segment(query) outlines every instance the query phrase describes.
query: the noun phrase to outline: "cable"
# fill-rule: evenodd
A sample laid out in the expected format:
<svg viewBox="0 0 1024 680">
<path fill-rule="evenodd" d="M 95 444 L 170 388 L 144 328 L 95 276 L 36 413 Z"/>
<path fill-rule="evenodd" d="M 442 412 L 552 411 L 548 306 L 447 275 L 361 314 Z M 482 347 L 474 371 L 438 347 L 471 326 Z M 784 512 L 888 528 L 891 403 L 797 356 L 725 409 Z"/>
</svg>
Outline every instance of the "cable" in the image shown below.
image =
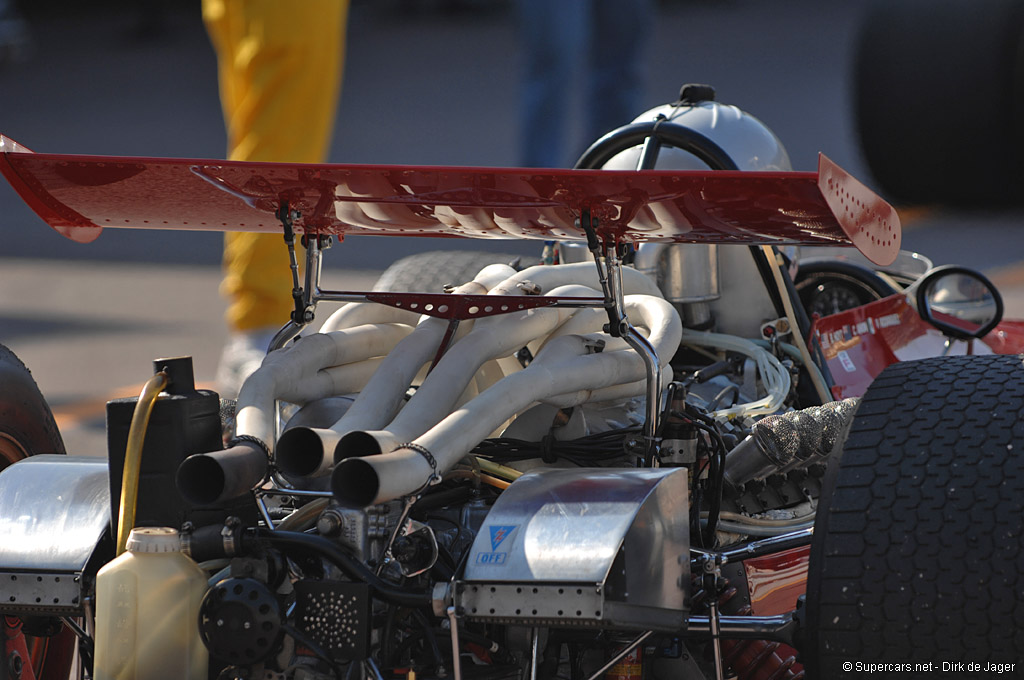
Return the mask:
<svg viewBox="0 0 1024 680">
<path fill-rule="evenodd" d="M 695 345 L 736 352 L 745 355 L 754 361 L 767 396 L 749 403 L 739 404 L 729 408 L 716 410 L 711 413 L 715 418 L 730 418 L 739 416 L 765 415 L 774 413 L 781 408 L 790 391 L 792 384 L 789 372 L 776 357 L 752 341 L 735 336 L 717 333 L 692 331 L 684 328 L 681 345 Z"/>
<path fill-rule="evenodd" d="M 441 654 L 437 640 L 430 623 L 420 609 L 412 612 L 414 618 L 421 628 L 433 655 L 436 663 L 438 667 L 443 666 L 444 662 L 444 658 Z"/>
<path fill-rule="evenodd" d="M 730 521 L 720 520 L 718 523 L 718 529 L 726 532 L 761 537 L 770 537 L 788 533 L 793 531 L 814 527 L 813 521 L 806 522 L 802 524 L 793 525 L 786 527 L 775 527 L 761 526 Z"/>
<path fill-rule="evenodd" d="M 793 336 L 794 341 L 801 354 L 804 365 L 809 367 L 814 363 L 803 337 L 803 327 L 797 321 L 796 314 L 779 265 L 775 248 L 766 244 L 762 249 L 771 266 L 772 274 L 782 300 L 787 317 L 790 321 L 791 327 L 795 329 Z M 832 396 L 822 380 L 819 372 L 808 370 L 815 389 L 822 404 L 832 401 Z"/>
<path fill-rule="evenodd" d="M 706 545 L 713 545 L 713 540 L 718 523 L 724 487 L 724 473 L 725 459 L 727 451 L 722 437 L 715 427 L 701 423 L 695 423 L 696 426 L 706 432 L 714 444 L 714 451 L 708 456 L 711 463 L 709 474 L 712 486 L 709 510 L 707 536 L 705 541 Z"/>
<path fill-rule="evenodd" d="M 818 380 L 823 384 L 828 384 L 825 376 L 818 364 L 813 362 L 809 365 L 804 363 L 804 357 L 799 348 L 792 344 L 779 342 L 778 347 L 789 357 L 795 361 L 799 362 L 808 372 L 816 374 L 816 380 Z M 752 339 L 760 347 L 767 349 L 771 349 L 771 342 L 764 339 Z"/>
<path fill-rule="evenodd" d="M 792 527 L 805 524 L 813 521 L 816 513 L 813 511 L 807 514 L 785 519 L 758 518 L 727 511 L 720 512 L 720 519 L 736 522 L 768 527 Z"/>
<path fill-rule="evenodd" d="M 383 580 L 372 572 L 368 567 L 328 539 L 314 535 L 277 530 L 255 529 L 243 535 L 243 540 L 260 540 L 286 552 L 289 549 L 297 549 L 318 554 L 339 568 L 349 577 L 367 584 L 376 594 L 378 598 L 394 604 L 413 608 L 430 607 L 433 595 L 428 591 L 419 591 L 407 590 Z"/>
<path fill-rule="evenodd" d="M 476 460 L 481 470 L 495 476 L 509 481 L 513 481 L 524 474 L 519 470 L 498 464 L 483 458 L 477 458 Z"/>
<path fill-rule="evenodd" d="M 707 435 L 713 447 L 706 457 L 705 463 L 695 476 L 693 494 L 693 506 L 691 510 L 691 525 L 698 530 L 701 521 L 699 512 L 703 499 L 700 483 L 705 467 L 708 471 L 709 496 L 706 527 L 693 533 L 700 538 L 701 547 L 712 546 L 719 521 L 719 517 L 724 487 L 724 468 L 727 449 L 724 440 L 717 428 L 717 422 L 710 416 L 701 412 L 698 408 L 688 403 L 683 403 L 684 411 L 670 411 L 670 415 L 687 421 Z M 704 446 L 702 440 L 698 439 L 698 446 Z"/>
<path fill-rule="evenodd" d="M 733 399 L 732 404 L 735 405 L 736 401 L 739 397 L 739 387 L 733 383 L 724 388 L 709 402 L 708 406 L 709 410 L 716 410 L 722 401 L 726 396 L 731 394 Z"/>
<path fill-rule="evenodd" d="M 614 460 L 626 454 L 625 444 L 642 430 L 639 426 L 604 431 L 572 440 L 558 440 L 548 437 L 539 442 L 534 442 L 510 438 L 494 438 L 484 440 L 472 450 L 472 454 L 502 463 L 539 458 L 548 463 L 563 460 L 581 467 L 591 466 L 600 462 Z"/>
</svg>

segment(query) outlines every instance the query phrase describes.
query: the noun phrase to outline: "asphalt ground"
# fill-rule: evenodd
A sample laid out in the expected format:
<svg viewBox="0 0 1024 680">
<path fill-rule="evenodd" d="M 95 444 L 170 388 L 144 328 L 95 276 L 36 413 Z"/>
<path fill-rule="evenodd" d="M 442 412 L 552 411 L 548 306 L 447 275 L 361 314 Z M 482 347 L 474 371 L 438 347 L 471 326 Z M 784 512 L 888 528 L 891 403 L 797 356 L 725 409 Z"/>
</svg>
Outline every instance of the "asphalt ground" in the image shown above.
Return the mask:
<svg viewBox="0 0 1024 680">
<path fill-rule="evenodd" d="M 220 234 L 196 232 L 144 232 L 110 229 L 93 245 L 72 244 L 45 227 L 4 183 L 0 183 L 0 339 L 26 361 L 55 411 L 70 453 L 104 453 L 103 405 L 108 398 L 136 394 L 158 356 L 192 354 L 199 382 L 210 383 L 226 332 L 221 319 L 225 303 L 218 296 Z M 32 50 L 26 60 L 0 66 L 0 132 L 38 152 L 222 158 L 226 142 L 217 97 L 215 59 L 200 21 L 198 2 L 76 5 L 36 2 L 31 9 Z M 514 166 L 519 142 L 516 116 L 519 58 L 510 8 L 498 0 L 463 0 L 461 12 L 443 11 L 451 2 L 355 1 L 350 21 L 345 80 L 330 159 L 335 162 Z M 819 150 L 871 185 L 854 133 L 849 94 L 850 50 L 865 3 L 861 0 L 678 0 L 664 3 L 649 42 L 645 107 L 674 99 L 682 82 L 706 82 L 716 86 L 720 98 L 760 117 L 785 143 L 797 170 L 814 170 Z M 903 247 L 925 253 L 938 264 L 955 262 L 986 271 L 1003 287 L 1010 316 L 1024 317 L 1024 232 L 1019 212 L 945 212 L 909 210 Z M 403 255 L 438 246 L 423 239 L 351 238 L 327 254 L 331 285 L 348 288 L 368 287 L 387 263 Z M 589 142 L 580 137 L 581 93 L 573 88 L 567 115 L 576 152 Z M 507 242 L 508 252 L 536 254 L 536 245 Z M 141 22 L 141 7 L 160 8 L 157 21 Z M 444 247 L 479 248 L 475 242 L 446 241 Z"/>
</svg>

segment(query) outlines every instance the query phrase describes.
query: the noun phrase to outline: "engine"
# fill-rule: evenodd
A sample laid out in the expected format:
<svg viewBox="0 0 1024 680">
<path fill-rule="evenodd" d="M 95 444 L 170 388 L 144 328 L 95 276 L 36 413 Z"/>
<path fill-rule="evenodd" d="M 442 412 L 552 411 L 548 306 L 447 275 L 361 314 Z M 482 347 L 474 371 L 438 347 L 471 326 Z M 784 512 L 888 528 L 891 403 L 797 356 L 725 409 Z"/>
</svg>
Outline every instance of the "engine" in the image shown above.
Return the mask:
<svg viewBox="0 0 1024 680">
<path fill-rule="evenodd" d="M 296 338 L 286 332 L 231 403 L 195 386 L 189 359 L 160 359 L 141 397 L 108 404 L 109 464 L 39 458 L 14 465 L 0 477 L 0 498 L 16 497 L 33 523 L 8 541 L 50 546 L 27 557 L 0 549 L 0 578 L 15 584 L 2 611 L 24 618 L 41 639 L 57 619 L 79 634 L 83 660 L 96 677 L 166 677 L 285 680 L 392 678 L 631 680 L 666 678 L 800 678 L 791 650 L 793 611 L 805 577 L 807 540 L 827 463 L 853 416 L 855 400 L 832 402 L 825 378 L 811 360 L 777 250 L 739 245 L 648 245 L 600 244 L 587 212 L 579 216 L 588 250 L 559 243 L 534 267 L 491 264 L 440 293 L 369 297 L 343 305 L 316 331 Z M 772 554 L 793 558 L 778 574 L 751 576 L 742 560 Z M 296 319 L 313 315 L 296 277 Z M 307 239 L 309 269 L 318 271 L 320 237 Z M 759 591 L 781 592 L 769 612 Z M 717 104 L 693 101 L 693 110 L 712 111 Z M 708 125 L 731 119 L 726 114 L 705 116 Z M 287 205 L 277 214 L 290 235 Z M 131 527 L 165 527 L 152 536 Z"/>
<path fill-rule="evenodd" d="M 445 326 L 426 316 L 403 325 L 393 309 L 377 305 L 347 305 L 325 324 L 326 330 L 270 355 L 235 404 L 233 448 L 191 456 L 179 467 L 178 483 L 187 504 L 199 507 L 235 502 L 231 478 L 251 474 L 241 486 L 257 486 L 255 505 L 185 533 L 186 548 L 196 561 L 219 567 L 202 602 L 199 631 L 222 677 L 332 678 L 344 675 L 458 677 L 618 676 L 644 664 L 695 679 L 709 672 L 702 636 L 686 639 L 689 616 L 701 613 L 701 574 L 691 569 L 691 549 L 711 549 L 809 527 L 825 463 L 854 405 L 846 401 L 799 409 L 799 383 L 807 378 L 779 320 L 768 322 L 762 338 L 750 339 L 710 331 L 685 328 L 682 302 L 668 303 L 649 277 L 627 269 L 625 304 L 630 320 L 663 358 L 656 451 L 644 437 L 646 405 L 643 364 L 623 340 L 604 331 L 604 311 L 535 309 L 477 320 L 457 330 L 440 359 L 434 355 Z M 515 270 L 492 266 L 474 280 L 489 290 L 520 291 L 525 297 L 570 293 L 600 295 L 589 263 Z M 261 449 L 272 436 L 274 398 L 298 402 L 274 447 L 274 466 L 251 473 L 237 462 L 238 450 Z M 325 374 L 323 394 L 299 395 Z M 373 382 L 381 372 L 390 376 L 386 390 Z"/>
<path fill-rule="evenodd" d="M 164 632 L 154 635 L 148 658 L 162 645 L 172 658 L 198 649 L 211 660 L 209 677 L 302 679 L 406 676 L 471 678 L 594 677 L 716 677 L 703 618 L 720 606 L 722 615 L 749 615 L 751 596 L 743 570 L 709 563 L 706 556 L 810 527 L 825 466 L 852 414 L 853 400 L 816 404 L 806 398 L 808 375 L 785 320 L 766 317 L 758 339 L 719 332 L 703 300 L 666 300 L 654 277 L 625 266 L 620 272 L 625 323 L 615 334 L 605 307 L 546 305 L 544 298 L 601 300 L 605 292 L 592 262 L 528 267 L 488 266 L 457 292 L 523 301 L 521 309 L 456 323 L 377 303 L 348 303 L 327 320 L 321 330 L 271 353 L 231 404 L 195 387 L 188 359 L 155 361 L 153 416 L 144 440 L 134 518 L 124 516 L 124 479 L 132 477 L 132 432 L 142 397 L 108 404 L 109 486 L 106 465 L 36 457 L 11 468 L 0 480 L 0 496 L 45 485 L 83 505 L 66 514 L 45 497 L 23 502 L 43 534 L 68 535 L 67 515 L 94 518 L 74 528 L 81 550 L 11 571 L 16 588 L 4 611 L 38 620 L 95 619 L 96 678 L 136 653 L 108 642 L 127 632 L 120 619 L 166 627 L 185 590 L 143 586 L 127 590 L 109 575 L 120 525 L 180 528 L 180 553 L 203 572 L 194 608 L 181 615 L 193 645 Z M 767 666 L 799 678 L 787 649 L 746 635 L 724 663 L 743 678 Z M 630 343 L 650 346 L 659 387 L 652 412 L 648 374 L 652 369 Z M 116 520 L 108 539 L 95 508 L 98 502 Z M 147 611 L 146 590 L 173 595 Z M 136 582 L 159 572 L 146 565 Z"/>
</svg>

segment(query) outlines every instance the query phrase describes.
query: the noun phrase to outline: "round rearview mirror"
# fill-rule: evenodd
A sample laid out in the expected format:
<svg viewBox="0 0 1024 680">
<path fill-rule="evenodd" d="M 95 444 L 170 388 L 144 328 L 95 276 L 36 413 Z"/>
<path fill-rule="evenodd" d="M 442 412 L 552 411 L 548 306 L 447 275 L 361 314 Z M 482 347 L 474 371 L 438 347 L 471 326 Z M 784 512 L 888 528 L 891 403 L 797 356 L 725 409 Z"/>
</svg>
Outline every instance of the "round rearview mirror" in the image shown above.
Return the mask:
<svg viewBox="0 0 1024 680">
<path fill-rule="evenodd" d="M 980 273 L 964 267 L 948 265 L 933 269 L 922 278 L 917 287 L 917 301 L 918 311 L 922 318 L 950 337 L 961 339 L 981 338 L 994 328 L 1003 317 L 1003 301 L 993 284 Z"/>
</svg>

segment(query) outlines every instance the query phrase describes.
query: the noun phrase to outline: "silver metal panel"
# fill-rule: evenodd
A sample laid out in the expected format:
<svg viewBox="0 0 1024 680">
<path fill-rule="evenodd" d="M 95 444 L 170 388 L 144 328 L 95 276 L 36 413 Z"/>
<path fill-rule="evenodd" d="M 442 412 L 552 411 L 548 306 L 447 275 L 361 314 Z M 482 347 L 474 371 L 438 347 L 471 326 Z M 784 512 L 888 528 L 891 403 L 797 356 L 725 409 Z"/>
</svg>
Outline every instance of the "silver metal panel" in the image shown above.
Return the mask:
<svg viewBox="0 0 1024 680">
<path fill-rule="evenodd" d="M 718 299 L 720 295 L 718 257 L 717 244 L 692 244 L 678 245 L 672 244 L 662 250 L 656 266 L 657 281 L 667 300 L 676 303 L 685 303 L 706 302 Z"/>
<path fill-rule="evenodd" d="M 19 614 L 44 613 L 48 615 L 75 614 L 81 610 L 81 594 L 82 576 L 75 574 L 31 573 L 25 572 L 9 573 L 0 570 L 0 590 L 3 594 L 0 604 L 0 609 L 6 613 Z"/>
<path fill-rule="evenodd" d="M 672 630 L 681 628 L 688 605 L 689 578 L 688 487 L 685 469 L 598 469 L 543 469 L 529 472 L 504 491 L 489 513 L 473 545 L 463 581 L 459 585 L 455 599 L 469 617 L 554 625 L 634 626 Z"/>
<path fill-rule="evenodd" d="M 472 584 L 460 584 L 458 588 L 457 601 L 467 617 L 479 619 L 517 621 L 528 619 L 538 624 L 542 622 L 552 625 L 556 622 L 562 625 L 593 625 L 602 619 L 604 603 L 601 588 L 593 586 L 554 585 Z"/>
<path fill-rule="evenodd" d="M 0 570 L 7 572 L 14 570 L 77 573 L 83 570 L 109 523 L 110 505 L 107 461 L 101 458 L 48 455 L 39 455 L 17 462 L 0 472 Z"/>
<path fill-rule="evenodd" d="M 663 516 L 651 517 L 649 512 L 642 513 L 649 523 L 636 527 L 637 539 L 650 538 L 652 548 L 686 554 L 688 547 L 688 531 L 686 474 L 684 469 L 539 469 L 523 475 L 497 499 L 474 542 L 465 574 L 465 581 L 529 582 L 534 581 L 577 582 L 595 584 L 604 582 L 624 540 L 645 504 L 653 502 Z M 681 517 L 672 517 L 677 510 L 683 512 Z"/>
<path fill-rule="evenodd" d="M 675 467 L 657 486 L 637 510 L 632 526 L 624 538 L 622 551 L 607 582 L 609 611 L 614 601 L 636 606 L 663 608 L 683 611 L 689 609 L 689 494 L 687 470 Z"/>
<path fill-rule="evenodd" d="M 571 584 L 553 585 L 473 584 L 460 583 L 457 589 L 455 600 L 461 614 L 469 619 L 508 624 L 533 626 L 626 628 L 675 632 L 685 629 L 685 610 L 658 606 L 642 606 L 607 600 L 605 590 L 598 586 L 579 586 Z"/>
</svg>

